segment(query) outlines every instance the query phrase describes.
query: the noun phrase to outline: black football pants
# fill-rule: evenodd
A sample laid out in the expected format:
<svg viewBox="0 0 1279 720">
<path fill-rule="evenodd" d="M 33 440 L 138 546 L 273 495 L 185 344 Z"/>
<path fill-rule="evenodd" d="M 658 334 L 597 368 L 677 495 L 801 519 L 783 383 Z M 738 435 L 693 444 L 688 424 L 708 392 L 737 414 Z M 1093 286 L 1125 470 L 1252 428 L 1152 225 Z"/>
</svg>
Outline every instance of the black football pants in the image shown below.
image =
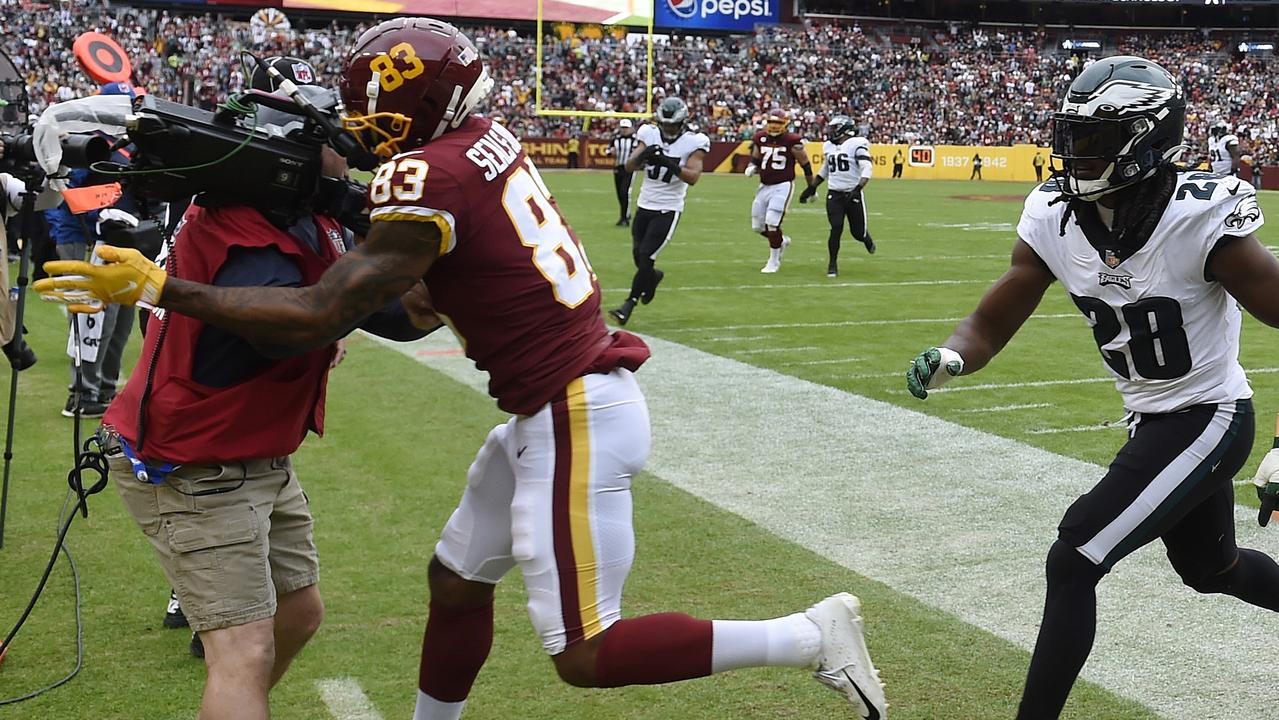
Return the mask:
<svg viewBox="0 0 1279 720">
<path fill-rule="evenodd" d="M 867 220 L 863 194 L 859 191 L 832 191 L 828 192 L 826 200 L 826 211 L 830 230 L 828 240 L 829 257 L 832 263 L 837 259 L 841 244 L 841 239 L 846 222 L 855 240 L 865 243 L 867 235 Z"/>
<path fill-rule="evenodd" d="M 637 208 L 632 225 L 633 259 L 637 269 L 633 279 L 630 300 L 638 302 L 641 296 L 652 291 L 656 282 L 655 263 L 658 255 L 673 237 L 681 212 L 673 210 L 660 211 L 641 208 Z"/>
</svg>

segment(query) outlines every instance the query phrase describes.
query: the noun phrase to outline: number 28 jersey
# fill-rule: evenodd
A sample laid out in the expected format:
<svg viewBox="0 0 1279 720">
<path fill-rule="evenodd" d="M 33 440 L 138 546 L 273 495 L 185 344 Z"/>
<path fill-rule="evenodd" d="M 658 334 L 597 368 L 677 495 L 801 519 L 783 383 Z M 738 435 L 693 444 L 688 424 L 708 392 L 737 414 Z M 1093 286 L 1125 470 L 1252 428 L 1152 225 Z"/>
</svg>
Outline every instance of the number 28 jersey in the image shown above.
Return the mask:
<svg viewBox="0 0 1279 720">
<path fill-rule="evenodd" d="M 1029 194 L 1018 228 L 1019 237 L 1037 253 L 1064 287 L 1092 330 L 1095 340 L 1128 410 L 1145 413 L 1169 413 L 1197 404 L 1230 402 L 1253 395 L 1238 359 L 1241 314 L 1236 302 L 1206 270 L 1211 254 L 1224 236 L 1245 236 L 1261 228 L 1263 219 L 1253 188 L 1247 183 L 1202 173 L 1179 172 L 1173 196 L 1146 244 L 1123 260 L 1090 244 L 1080 223 L 1101 223 L 1090 211 L 1073 216 L 1062 238 L 1059 227 L 1067 203 L 1048 204 L 1059 194 L 1054 180 L 1040 186 Z"/>
<path fill-rule="evenodd" d="M 667 168 L 648 166 L 639 169 L 644 176 L 636 206 L 644 209 L 662 211 L 670 210 L 683 211 L 688 186 L 677 174 Z M 644 124 L 636 133 L 636 138 L 646 146 L 659 145 L 665 155 L 679 159 L 681 165 L 696 151 L 710 151 L 710 142 L 705 134 L 698 132 L 686 131 L 671 143 L 664 142 L 658 127 L 652 124 Z"/>
<path fill-rule="evenodd" d="M 369 186 L 370 221 L 415 221 L 435 224 L 441 233 L 440 256 L 424 278 L 435 308 L 462 342 L 466 355 L 490 376 L 489 391 L 504 411 L 532 415 L 576 377 L 622 367 L 635 371 L 649 356 L 648 348 L 634 334 L 608 332 L 600 311 L 600 287 L 585 253 L 517 139 L 509 131 L 485 118 L 471 117 L 460 126 L 419 148 L 399 154 L 379 168 Z"/>
</svg>

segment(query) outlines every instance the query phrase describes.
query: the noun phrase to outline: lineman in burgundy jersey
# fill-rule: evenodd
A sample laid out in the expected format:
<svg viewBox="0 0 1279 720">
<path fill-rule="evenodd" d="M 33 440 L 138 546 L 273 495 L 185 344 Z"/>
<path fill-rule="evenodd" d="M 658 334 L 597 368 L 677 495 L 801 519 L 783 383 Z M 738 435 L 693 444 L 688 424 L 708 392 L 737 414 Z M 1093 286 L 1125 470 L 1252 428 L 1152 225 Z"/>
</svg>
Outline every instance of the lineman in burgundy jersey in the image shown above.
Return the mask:
<svg viewBox="0 0 1279 720">
<path fill-rule="evenodd" d="M 788 118 L 784 110 L 774 109 L 769 112 L 764 129 L 756 133 L 752 139 L 752 160 L 746 174 L 759 173 L 761 183 L 752 204 L 752 230 L 764 236 L 770 246 L 770 257 L 760 272 L 775 273 L 780 267 L 781 258 L 791 239 L 782 233 L 782 223 L 792 197 L 796 163 L 803 167 L 808 187 L 814 187 L 814 178 L 810 162 L 804 150 L 804 142 L 801 136 L 787 130 Z"/>
<path fill-rule="evenodd" d="M 434 223 L 443 235 L 439 257 L 424 278 L 436 311 L 463 341 L 466 353 L 480 370 L 490 373 L 490 392 L 504 411 L 531 415 L 574 379 L 590 372 L 607 372 L 618 366 L 634 371 L 649 355 L 639 338 L 624 332 L 610 335 L 601 316 L 599 284 L 579 240 L 564 220 L 537 171 L 514 136 L 502 126 L 482 117 L 471 117 L 457 129 L 420 148 L 396 155 L 379 169 L 370 186 L 371 221 L 416 220 Z"/>
</svg>

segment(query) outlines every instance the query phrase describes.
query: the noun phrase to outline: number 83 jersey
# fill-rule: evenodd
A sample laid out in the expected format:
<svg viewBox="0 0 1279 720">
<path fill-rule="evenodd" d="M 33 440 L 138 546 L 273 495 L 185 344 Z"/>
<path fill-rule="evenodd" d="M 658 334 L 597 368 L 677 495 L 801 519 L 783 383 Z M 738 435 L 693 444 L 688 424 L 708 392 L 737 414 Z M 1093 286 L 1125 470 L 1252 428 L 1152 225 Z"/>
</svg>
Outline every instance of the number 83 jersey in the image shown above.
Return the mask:
<svg viewBox="0 0 1279 720">
<path fill-rule="evenodd" d="M 441 235 L 440 255 L 424 277 L 434 308 L 463 343 L 465 354 L 490 376 L 489 391 L 503 411 L 531 415 L 577 378 L 590 373 L 607 373 L 619 367 L 634 371 L 650 356 L 647 346 L 635 335 L 608 332 L 600 311 L 600 288 L 587 256 L 518 140 L 507 129 L 485 118 L 471 116 L 462 125 L 419 148 L 399 154 L 378 168 L 369 186 L 370 220 L 420 222 L 436 225 Z"/>
<path fill-rule="evenodd" d="M 1091 203 L 1078 203 L 1063 237 L 1059 231 L 1067 203 L 1049 204 L 1060 194 L 1053 179 L 1030 193 L 1018 227 L 1019 237 L 1034 250 L 1064 287 L 1090 326 L 1105 365 L 1114 376 L 1127 410 L 1144 413 L 1170 413 L 1197 404 L 1227 402 L 1251 397 L 1252 392 L 1238 360 L 1241 313 L 1237 303 L 1207 271 L 1211 255 L 1221 243 L 1256 232 L 1264 222 L 1252 186 L 1236 179 L 1185 171 L 1177 175 L 1173 196 L 1145 245 L 1127 253 L 1089 242 L 1110 237 Z"/>
</svg>

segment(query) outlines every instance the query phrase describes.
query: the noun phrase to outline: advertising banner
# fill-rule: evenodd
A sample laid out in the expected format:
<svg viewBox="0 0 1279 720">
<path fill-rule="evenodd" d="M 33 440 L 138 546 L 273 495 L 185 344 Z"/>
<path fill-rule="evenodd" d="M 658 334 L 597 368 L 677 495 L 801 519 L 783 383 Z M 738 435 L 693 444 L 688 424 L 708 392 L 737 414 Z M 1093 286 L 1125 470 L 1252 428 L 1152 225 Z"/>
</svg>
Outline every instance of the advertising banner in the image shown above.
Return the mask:
<svg viewBox="0 0 1279 720">
<path fill-rule="evenodd" d="M 775 24 L 779 22 L 781 0 L 655 0 L 655 25 L 660 28 L 686 30 L 751 31 L 756 24 Z"/>
<path fill-rule="evenodd" d="M 1049 149 L 1030 145 L 987 147 L 943 145 L 902 145 L 872 144 L 871 150 L 874 178 L 893 177 L 895 161 L 900 160 L 901 170 L 900 177 L 926 179 L 971 179 L 1021 181 L 1036 181 L 1035 156 L 1039 155 L 1043 163 L 1040 167 L 1044 179 L 1048 176 Z M 749 141 L 736 142 L 714 142 L 705 160 L 706 169 L 713 172 L 743 172 L 749 162 L 751 149 Z M 822 142 L 807 142 L 804 147 L 816 172 L 823 165 Z M 974 173 L 974 156 L 981 156 L 981 173 Z"/>
<path fill-rule="evenodd" d="M 546 169 L 555 168 L 567 168 L 569 159 L 569 141 L 565 138 L 548 138 L 527 137 L 520 139 L 525 152 L 538 168 Z M 577 168 L 596 169 L 612 169 L 616 163 L 615 159 L 608 153 L 609 143 L 604 140 L 589 139 L 580 142 Z"/>
<path fill-rule="evenodd" d="M 521 20 L 534 20 L 537 16 L 538 0 L 375 0 L 283 0 L 284 7 L 291 8 L 375 13 L 389 17 L 396 15 L 417 15 L 446 18 L 464 17 Z M 542 0 L 543 19 L 584 23 L 646 25 L 651 14 L 651 0 Z M 667 0 L 655 0 L 660 4 Z M 779 0 L 767 0 L 775 4 Z"/>
</svg>

